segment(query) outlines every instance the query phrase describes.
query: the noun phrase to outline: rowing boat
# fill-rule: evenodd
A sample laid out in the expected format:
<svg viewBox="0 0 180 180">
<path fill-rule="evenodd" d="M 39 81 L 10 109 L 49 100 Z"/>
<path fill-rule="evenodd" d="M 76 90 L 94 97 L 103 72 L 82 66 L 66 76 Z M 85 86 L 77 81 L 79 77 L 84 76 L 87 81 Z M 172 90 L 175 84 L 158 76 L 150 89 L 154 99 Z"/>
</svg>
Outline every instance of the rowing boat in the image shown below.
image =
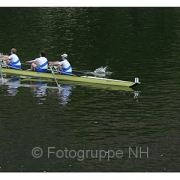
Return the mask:
<svg viewBox="0 0 180 180">
<path fill-rule="evenodd" d="M 56 79 L 59 81 L 68 81 L 80 83 L 96 84 L 101 85 L 118 86 L 133 87 L 141 83 L 138 81 L 133 82 L 120 80 L 111 79 L 103 78 L 99 78 L 91 76 L 83 76 L 77 77 L 79 76 L 73 76 L 65 75 L 55 74 Z M 50 73 L 37 72 L 25 70 L 19 70 L 4 68 L 2 68 L 2 72 L 3 74 L 7 74 L 23 76 L 27 76 L 35 78 L 50 79 L 54 79 L 53 75 Z"/>
<path fill-rule="evenodd" d="M 65 75 L 55 74 L 56 79 L 61 82 L 61 81 L 65 81 L 81 83 L 92 84 L 103 85 L 114 86 L 118 86 L 133 87 L 139 84 L 140 84 L 139 80 L 134 82 L 119 80 L 103 78 L 99 78 L 91 76 L 83 76 L 77 77 L 79 76 L 73 76 Z M 25 70 L 19 70 L 4 68 L 2 68 L 2 73 L 5 74 L 17 75 L 22 76 L 26 76 L 35 78 L 50 79 L 54 79 L 53 75 L 50 73 L 37 72 Z"/>
</svg>

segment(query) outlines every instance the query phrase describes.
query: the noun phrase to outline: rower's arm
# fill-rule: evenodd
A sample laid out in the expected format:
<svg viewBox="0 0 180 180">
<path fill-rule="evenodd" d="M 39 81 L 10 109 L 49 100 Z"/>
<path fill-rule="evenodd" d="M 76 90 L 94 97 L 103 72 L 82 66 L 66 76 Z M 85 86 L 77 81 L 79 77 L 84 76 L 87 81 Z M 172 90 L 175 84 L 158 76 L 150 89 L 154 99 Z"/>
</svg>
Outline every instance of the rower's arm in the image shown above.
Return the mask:
<svg viewBox="0 0 180 180">
<path fill-rule="evenodd" d="M 8 55 L 0 55 L 0 58 L 8 57 Z"/>
<path fill-rule="evenodd" d="M 26 61 L 26 63 L 33 63 L 35 61 L 33 60 L 29 61 Z"/>
<path fill-rule="evenodd" d="M 59 61 L 54 61 L 56 62 L 49 62 L 49 66 L 58 66 L 59 65 Z"/>
<path fill-rule="evenodd" d="M 2 59 L 6 61 L 7 60 L 9 60 L 9 56 L 2 56 Z"/>
</svg>

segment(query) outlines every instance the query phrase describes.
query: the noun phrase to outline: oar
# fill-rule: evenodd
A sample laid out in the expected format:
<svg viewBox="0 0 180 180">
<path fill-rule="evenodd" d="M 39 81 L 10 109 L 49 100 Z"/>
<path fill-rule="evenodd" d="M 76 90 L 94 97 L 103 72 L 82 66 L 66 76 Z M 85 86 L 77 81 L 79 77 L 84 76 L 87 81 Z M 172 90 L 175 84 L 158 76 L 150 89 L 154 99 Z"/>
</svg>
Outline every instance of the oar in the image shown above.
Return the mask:
<svg viewBox="0 0 180 180">
<path fill-rule="evenodd" d="M 60 84 L 58 84 L 57 80 L 54 74 L 54 72 L 50 66 L 50 68 L 52 73 L 56 83 L 58 88 L 60 89 L 60 87 L 61 89 Z"/>
<path fill-rule="evenodd" d="M 23 65 L 31 65 L 31 63 L 27 64 L 29 63 L 20 63 Z"/>
<path fill-rule="evenodd" d="M 2 73 L 2 66 L 0 64 L 0 69 L 1 81 L 4 82 L 3 76 Z"/>
<path fill-rule="evenodd" d="M 72 71 L 81 73 L 86 74 L 88 73 L 82 71 L 72 70 Z"/>
<path fill-rule="evenodd" d="M 80 75 L 71 74 L 64 72 L 63 73 L 64 75 L 75 76 L 81 77 L 80 76 Z M 59 72 L 63 72 L 61 71 L 57 71 L 57 73 Z"/>
<path fill-rule="evenodd" d="M 87 72 L 79 71 L 75 70 L 71 70 L 74 72 L 83 73 L 83 74 L 87 74 Z M 51 66 L 52 67 L 58 67 L 56 66 Z M 50 67 L 50 66 L 49 66 L 49 67 Z"/>
</svg>

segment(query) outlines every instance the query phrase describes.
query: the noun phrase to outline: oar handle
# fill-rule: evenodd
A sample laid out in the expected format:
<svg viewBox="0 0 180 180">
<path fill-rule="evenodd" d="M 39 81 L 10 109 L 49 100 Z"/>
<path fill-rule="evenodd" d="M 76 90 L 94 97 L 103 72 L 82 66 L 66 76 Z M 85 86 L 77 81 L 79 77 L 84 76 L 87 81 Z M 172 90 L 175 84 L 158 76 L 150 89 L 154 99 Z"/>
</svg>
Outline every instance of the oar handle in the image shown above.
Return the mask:
<svg viewBox="0 0 180 180">
<path fill-rule="evenodd" d="M 23 65 L 31 65 L 31 63 L 20 63 Z"/>
</svg>

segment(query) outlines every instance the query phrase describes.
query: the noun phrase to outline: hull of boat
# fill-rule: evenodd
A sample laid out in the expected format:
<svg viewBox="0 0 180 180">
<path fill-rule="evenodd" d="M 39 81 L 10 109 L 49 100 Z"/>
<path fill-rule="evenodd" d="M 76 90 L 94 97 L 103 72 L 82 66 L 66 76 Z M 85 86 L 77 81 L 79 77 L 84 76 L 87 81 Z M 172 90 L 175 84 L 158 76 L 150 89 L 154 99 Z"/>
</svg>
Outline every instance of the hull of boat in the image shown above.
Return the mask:
<svg viewBox="0 0 180 180">
<path fill-rule="evenodd" d="M 134 90 L 132 88 L 124 86 L 113 86 L 101 84 L 92 84 L 94 83 L 89 84 L 84 82 L 82 83 L 80 82 L 66 81 L 59 80 L 59 84 L 61 85 L 63 84 L 79 86 L 83 86 L 89 88 L 99 89 L 114 90 L 120 90 L 125 91 L 134 92 Z M 39 82 L 37 81 L 44 82 L 56 82 L 52 79 L 48 79 L 50 80 L 44 79 L 38 79 L 28 78 L 24 76 L 22 76 L 24 77 L 20 76 L 22 82 L 27 82 L 32 81 Z"/>
<path fill-rule="evenodd" d="M 82 77 L 74 76 L 62 75 L 56 74 L 55 76 L 56 78 L 59 82 L 64 81 L 68 81 L 80 83 L 83 84 L 81 83 L 93 84 L 113 86 L 119 86 L 132 87 L 139 84 L 139 83 L 132 82 L 128 81 L 116 80 L 112 79 L 100 78 L 89 76 L 80 76 Z M 5 74 L 9 74 L 23 76 L 27 76 L 35 78 L 52 79 L 54 79 L 53 75 L 50 73 L 45 73 L 37 72 L 22 70 L 17 70 L 5 68 L 2 68 L 2 73 Z"/>
</svg>

